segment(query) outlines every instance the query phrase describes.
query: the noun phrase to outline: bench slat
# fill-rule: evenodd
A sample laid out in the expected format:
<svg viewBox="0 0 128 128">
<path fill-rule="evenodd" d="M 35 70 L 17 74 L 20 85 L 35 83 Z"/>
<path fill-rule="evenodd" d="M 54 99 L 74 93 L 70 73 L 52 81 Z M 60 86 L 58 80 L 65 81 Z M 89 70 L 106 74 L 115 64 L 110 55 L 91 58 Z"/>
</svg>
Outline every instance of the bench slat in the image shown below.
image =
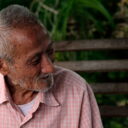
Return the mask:
<svg viewBox="0 0 128 128">
<path fill-rule="evenodd" d="M 92 88 L 95 94 L 128 94 L 128 83 L 90 83 L 90 85 Z"/>
<path fill-rule="evenodd" d="M 99 72 L 114 71 L 128 71 L 128 60 L 95 60 L 97 61 L 92 60 L 90 61 L 67 61 L 59 62 L 55 62 L 56 65 L 62 66 L 69 69 L 76 71 L 85 72 Z"/>
<path fill-rule="evenodd" d="M 56 51 L 74 51 L 89 50 L 110 50 L 108 49 L 112 50 L 115 50 L 128 49 L 128 39 L 98 39 L 94 40 L 81 40 L 67 41 L 63 41 L 57 42 L 55 43 L 55 47 Z"/>
<path fill-rule="evenodd" d="M 124 117 L 128 116 L 128 107 L 126 106 L 117 106 L 119 107 L 113 106 L 102 106 L 98 107 L 100 108 L 101 115 L 105 117 L 113 117 L 111 116 L 120 117 Z"/>
<path fill-rule="evenodd" d="M 82 40 L 68 41 L 64 41 L 56 42 L 55 45 L 55 50 L 58 52 L 73 51 L 92 50 L 128 50 L 128 39 L 98 39 L 94 40 Z M 123 71 L 128 71 L 128 60 L 92 60 L 90 61 L 87 60 L 83 61 L 74 61 L 56 62 L 55 64 L 62 66 L 69 69 L 73 70 L 77 72 L 96 72 Z M 128 94 L 128 83 L 90 83 L 91 86 L 95 94 Z M 128 107 L 126 106 L 100 106 L 100 111 L 102 116 L 107 117 L 114 117 L 112 116 L 119 117 L 124 117 L 128 116 Z"/>
</svg>

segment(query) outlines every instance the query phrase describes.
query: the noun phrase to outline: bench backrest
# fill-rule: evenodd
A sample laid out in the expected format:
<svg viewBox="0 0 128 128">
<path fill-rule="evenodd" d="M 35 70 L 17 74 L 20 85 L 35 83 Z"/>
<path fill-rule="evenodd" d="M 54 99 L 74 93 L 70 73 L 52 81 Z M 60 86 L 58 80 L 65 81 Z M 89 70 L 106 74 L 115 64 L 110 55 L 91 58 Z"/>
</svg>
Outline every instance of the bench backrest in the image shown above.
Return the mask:
<svg viewBox="0 0 128 128">
<path fill-rule="evenodd" d="M 67 41 L 62 41 L 55 43 L 55 48 L 56 52 L 78 51 L 79 52 L 80 51 L 95 50 L 115 50 L 117 53 L 119 49 L 120 50 L 128 50 L 128 39 L 103 39 L 101 40 L 85 40 Z M 118 60 L 113 59 L 109 60 L 90 60 L 74 61 L 70 61 L 56 62 L 56 64 L 62 66 L 66 68 L 68 68 L 77 72 L 102 72 L 121 71 L 128 71 L 128 59 L 122 59 Z M 115 82 L 116 83 L 111 83 L 105 82 L 107 83 L 94 83 L 90 84 L 95 94 L 128 94 L 128 83 L 124 82 L 119 83 Z M 128 107 L 124 106 L 110 106 L 106 105 L 108 106 L 100 106 L 101 115 L 104 116 L 128 116 Z"/>
</svg>

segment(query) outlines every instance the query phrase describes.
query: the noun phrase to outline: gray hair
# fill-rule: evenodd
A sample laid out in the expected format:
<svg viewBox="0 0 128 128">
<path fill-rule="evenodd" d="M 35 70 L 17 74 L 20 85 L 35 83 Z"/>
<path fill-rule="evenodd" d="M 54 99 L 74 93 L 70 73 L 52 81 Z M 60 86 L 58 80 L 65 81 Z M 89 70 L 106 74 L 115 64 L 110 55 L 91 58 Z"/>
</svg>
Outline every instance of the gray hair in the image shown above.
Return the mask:
<svg viewBox="0 0 128 128">
<path fill-rule="evenodd" d="M 12 43 L 9 42 L 11 42 L 11 38 L 9 36 L 9 32 L 15 28 L 24 28 L 29 26 L 38 25 L 40 24 L 36 16 L 25 7 L 18 5 L 11 5 L 7 7 L 0 11 L 0 58 L 5 59 L 9 62 L 13 63 L 13 55 L 14 57 L 13 53 L 14 49 Z"/>
</svg>

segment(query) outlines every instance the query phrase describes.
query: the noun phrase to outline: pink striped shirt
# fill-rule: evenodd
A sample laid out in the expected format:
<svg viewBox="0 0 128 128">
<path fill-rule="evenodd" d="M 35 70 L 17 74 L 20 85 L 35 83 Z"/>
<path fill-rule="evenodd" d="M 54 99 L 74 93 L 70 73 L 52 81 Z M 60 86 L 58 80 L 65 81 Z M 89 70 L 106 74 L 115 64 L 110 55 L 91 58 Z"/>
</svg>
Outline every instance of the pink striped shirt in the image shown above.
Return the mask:
<svg viewBox="0 0 128 128">
<path fill-rule="evenodd" d="M 103 128 L 98 107 L 93 93 L 90 87 L 84 79 L 82 78 L 77 74 L 70 70 L 59 67 L 56 66 L 56 70 L 54 75 L 55 83 L 53 88 L 49 91 L 45 93 L 41 92 L 40 91 L 36 97 L 34 106 L 32 108 L 29 113 L 25 116 L 23 114 L 20 110 L 17 105 L 14 104 L 10 97 L 9 92 L 6 85 L 4 81 L 4 77 L 0 74 L 0 128 Z"/>
</svg>

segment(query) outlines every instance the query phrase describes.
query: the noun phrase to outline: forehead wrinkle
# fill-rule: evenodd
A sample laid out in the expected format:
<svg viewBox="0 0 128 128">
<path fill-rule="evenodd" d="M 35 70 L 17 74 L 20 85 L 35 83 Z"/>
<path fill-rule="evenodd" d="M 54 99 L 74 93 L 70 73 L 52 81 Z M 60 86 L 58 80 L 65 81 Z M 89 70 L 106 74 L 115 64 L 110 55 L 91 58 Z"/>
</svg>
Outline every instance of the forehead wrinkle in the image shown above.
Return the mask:
<svg viewBox="0 0 128 128">
<path fill-rule="evenodd" d="M 28 44 L 29 42 L 31 46 L 31 43 L 35 42 L 39 42 L 40 39 L 43 38 L 45 39 L 46 38 L 45 35 L 41 34 L 44 36 L 40 37 L 39 38 L 39 34 L 35 33 L 34 33 L 31 31 L 25 30 L 27 31 L 21 30 L 14 30 L 12 33 L 12 37 L 15 39 L 13 39 L 17 44 L 21 44 L 25 42 L 26 42 L 26 39 Z"/>
<path fill-rule="evenodd" d="M 33 43 L 33 41 L 34 39 L 36 43 L 37 40 L 37 42 L 42 39 L 45 40 L 46 38 L 50 38 L 49 37 L 48 33 L 44 32 L 44 28 L 39 25 L 34 25 L 36 26 L 29 26 L 25 28 L 13 28 L 11 34 L 13 35 L 11 36 L 16 35 L 15 38 L 17 37 L 17 39 L 18 43 L 22 43 L 25 41 L 23 40 L 27 40 L 30 42 L 28 43 Z"/>
<path fill-rule="evenodd" d="M 18 29 L 14 30 L 13 29 L 12 36 L 12 41 L 16 51 L 19 53 L 21 51 L 22 53 L 22 50 L 16 49 L 19 48 L 23 49 L 24 47 L 29 49 L 34 49 L 40 47 L 41 45 L 45 47 L 45 43 L 48 39 L 49 41 L 48 35 L 45 35 L 39 31 L 41 33 L 39 34 L 36 33 L 36 35 L 31 36 L 31 30 L 29 33 L 29 31 L 27 32 L 23 30 L 24 31 L 20 30 L 16 30 Z M 27 44 L 24 46 L 22 45 Z M 43 42 L 42 40 L 43 38 Z M 43 47 L 42 48 L 43 50 Z M 27 54 L 27 51 L 26 52 Z"/>
<path fill-rule="evenodd" d="M 41 47 L 39 47 L 39 49 L 37 49 L 30 54 L 29 57 L 31 59 L 37 55 L 38 55 L 45 51 L 50 47 L 52 46 L 53 42 L 49 41 L 51 42 L 47 44 L 49 45 L 46 46 L 46 49 L 43 50 L 43 44 L 41 49 Z"/>
</svg>

